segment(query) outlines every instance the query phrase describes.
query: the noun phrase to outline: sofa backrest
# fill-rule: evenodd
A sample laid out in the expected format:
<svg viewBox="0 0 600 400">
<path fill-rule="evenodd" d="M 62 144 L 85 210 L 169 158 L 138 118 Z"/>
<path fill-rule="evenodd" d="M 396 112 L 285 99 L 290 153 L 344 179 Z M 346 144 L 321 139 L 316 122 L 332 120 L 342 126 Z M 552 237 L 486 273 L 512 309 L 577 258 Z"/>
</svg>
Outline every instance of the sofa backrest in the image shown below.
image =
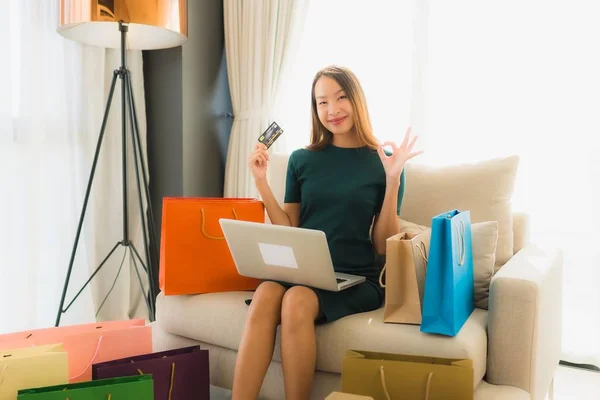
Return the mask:
<svg viewBox="0 0 600 400">
<path fill-rule="evenodd" d="M 439 180 L 440 168 L 431 169 L 427 167 L 413 167 L 410 163 L 406 168 L 406 178 L 407 186 L 400 217 L 407 221 L 429 226 L 431 220 L 439 210 L 445 211 L 461 207 L 452 202 L 452 192 L 463 193 L 466 189 L 464 181 L 444 183 L 444 196 L 435 196 L 430 189 L 424 190 L 416 185 L 425 180 L 423 176 L 430 170 L 432 175 L 437 174 L 432 181 Z M 272 192 L 279 203 L 283 205 L 285 190 L 286 174 L 289 154 L 279 153 L 273 153 L 270 158 L 267 175 Z M 517 252 L 529 242 L 529 218 L 527 214 L 508 210 L 512 218 L 510 222 L 512 235 L 510 239 L 513 254 Z M 493 173 L 495 168 L 505 175 L 507 168 L 511 173 L 516 161 L 513 157 L 497 161 L 497 164 L 490 164 L 486 166 Z M 432 197 L 436 197 L 436 207 L 431 207 Z M 505 187 L 510 185 L 510 177 L 507 177 Z M 468 182 L 474 185 L 478 185 L 482 182 Z M 495 205 L 490 205 L 489 209 L 494 210 Z M 448 167 L 449 171 L 457 167 Z M 474 218 L 472 222 L 481 222 Z M 448 201 L 446 206 L 443 201 Z M 491 218 L 483 218 L 487 221 Z M 432 212 L 427 213 L 428 209 Z"/>
</svg>

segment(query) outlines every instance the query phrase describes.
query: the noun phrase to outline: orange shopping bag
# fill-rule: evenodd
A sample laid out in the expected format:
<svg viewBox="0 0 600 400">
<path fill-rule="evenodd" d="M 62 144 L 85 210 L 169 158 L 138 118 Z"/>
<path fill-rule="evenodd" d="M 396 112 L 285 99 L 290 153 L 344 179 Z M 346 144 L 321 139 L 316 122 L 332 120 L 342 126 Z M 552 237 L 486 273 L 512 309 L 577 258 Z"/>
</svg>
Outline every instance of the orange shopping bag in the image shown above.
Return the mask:
<svg viewBox="0 0 600 400">
<path fill-rule="evenodd" d="M 254 290 L 262 281 L 238 275 L 232 256 L 219 224 L 219 218 L 228 218 L 261 223 L 265 223 L 265 211 L 263 202 L 256 199 L 246 198 L 163 198 L 159 281 L 161 290 L 166 295 L 175 295 L 247 290 Z"/>
<path fill-rule="evenodd" d="M 92 377 L 92 364 L 150 353 L 153 351 L 151 326 L 147 325 L 143 319 L 112 321 L 98 323 L 46 328 L 0 335 L 0 351 L 52 344 L 63 344 L 63 348 L 68 354 L 69 382 L 74 383 L 90 381 Z"/>
</svg>

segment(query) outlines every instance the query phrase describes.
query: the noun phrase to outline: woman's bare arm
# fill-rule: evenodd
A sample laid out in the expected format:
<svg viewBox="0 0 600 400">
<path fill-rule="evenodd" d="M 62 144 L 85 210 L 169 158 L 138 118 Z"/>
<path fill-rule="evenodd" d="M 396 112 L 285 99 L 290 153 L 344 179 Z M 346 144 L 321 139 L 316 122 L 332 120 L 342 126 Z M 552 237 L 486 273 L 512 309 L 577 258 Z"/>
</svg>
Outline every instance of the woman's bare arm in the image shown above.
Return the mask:
<svg viewBox="0 0 600 400">
<path fill-rule="evenodd" d="M 300 207 L 300 203 L 285 203 L 283 208 L 281 208 L 274 196 L 270 187 L 266 179 L 262 179 L 260 180 L 256 180 L 256 186 L 260 194 L 270 220 L 272 224 L 279 225 L 296 227 L 299 225 Z"/>
</svg>

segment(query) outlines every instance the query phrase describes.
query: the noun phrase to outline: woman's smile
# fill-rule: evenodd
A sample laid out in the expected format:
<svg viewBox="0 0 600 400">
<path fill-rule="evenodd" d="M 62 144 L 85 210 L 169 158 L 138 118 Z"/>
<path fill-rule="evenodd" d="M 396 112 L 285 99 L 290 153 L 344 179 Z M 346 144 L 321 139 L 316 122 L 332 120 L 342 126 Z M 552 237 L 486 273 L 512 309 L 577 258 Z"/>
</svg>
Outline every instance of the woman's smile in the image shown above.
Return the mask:
<svg viewBox="0 0 600 400">
<path fill-rule="evenodd" d="M 344 122 L 347 117 L 343 116 L 345 117 L 342 117 L 330 120 L 328 121 L 333 125 L 339 125 Z"/>
</svg>

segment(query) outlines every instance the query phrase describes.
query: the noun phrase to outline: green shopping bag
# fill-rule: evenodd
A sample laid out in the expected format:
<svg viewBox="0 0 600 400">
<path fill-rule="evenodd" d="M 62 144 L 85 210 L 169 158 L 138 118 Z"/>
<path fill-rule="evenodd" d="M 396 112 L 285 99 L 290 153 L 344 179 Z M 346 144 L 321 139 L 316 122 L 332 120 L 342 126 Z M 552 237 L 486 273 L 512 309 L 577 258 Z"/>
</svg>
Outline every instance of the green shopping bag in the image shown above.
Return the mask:
<svg viewBox="0 0 600 400">
<path fill-rule="evenodd" d="M 37 388 L 33 389 L 24 389 L 19 391 L 17 400 L 127 400 L 131 399 L 142 400 L 154 400 L 154 385 L 152 375 L 142 375 L 99 380 Z"/>
</svg>

